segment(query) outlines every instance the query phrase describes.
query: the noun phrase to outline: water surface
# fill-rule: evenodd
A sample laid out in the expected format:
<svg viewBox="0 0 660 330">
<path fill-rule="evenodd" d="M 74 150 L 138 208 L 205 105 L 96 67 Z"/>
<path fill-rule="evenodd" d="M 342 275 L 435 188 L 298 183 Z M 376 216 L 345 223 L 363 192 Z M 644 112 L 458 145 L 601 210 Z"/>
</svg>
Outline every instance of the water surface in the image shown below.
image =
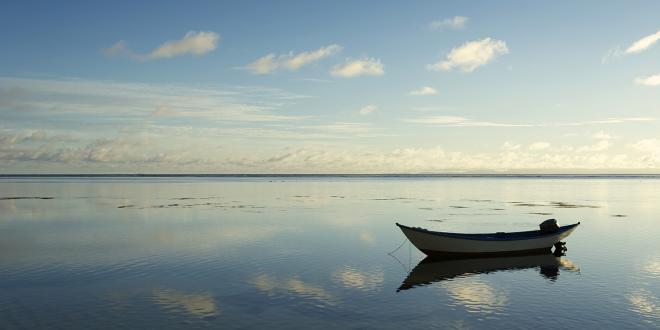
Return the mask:
<svg viewBox="0 0 660 330">
<path fill-rule="evenodd" d="M 0 178 L 0 328 L 206 328 L 298 328 L 321 327 L 367 328 L 486 328 L 526 329 L 551 324 L 557 328 L 580 328 L 606 325 L 610 328 L 658 328 L 660 323 L 660 203 L 660 180 L 646 177 L 609 178 L 425 177 L 111 177 L 95 178 L 73 177 Z M 556 218 L 562 225 L 582 221 L 581 227 L 567 239 L 568 255 L 558 259 L 539 258 L 440 262 L 423 261 L 424 256 L 406 241 L 394 222 L 444 231 L 477 232 L 532 230 L 546 218 Z"/>
</svg>

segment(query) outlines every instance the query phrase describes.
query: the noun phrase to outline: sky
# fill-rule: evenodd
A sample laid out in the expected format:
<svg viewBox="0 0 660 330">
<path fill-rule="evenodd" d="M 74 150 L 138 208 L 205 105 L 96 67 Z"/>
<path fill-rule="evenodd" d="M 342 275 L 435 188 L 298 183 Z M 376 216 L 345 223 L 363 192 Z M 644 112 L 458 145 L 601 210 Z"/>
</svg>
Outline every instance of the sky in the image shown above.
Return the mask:
<svg viewBox="0 0 660 330">
<path fill-rule="evenodd" d="M 660 173 L 660 1 L 565 1 L 548 3 L 519 1 L 335 1 L 329 2 L 291 1 L 161 1 L 157 3 L 128 1 L 16 1 L 3 3 L 0 24 L 0 173 Z"/>
</svg>

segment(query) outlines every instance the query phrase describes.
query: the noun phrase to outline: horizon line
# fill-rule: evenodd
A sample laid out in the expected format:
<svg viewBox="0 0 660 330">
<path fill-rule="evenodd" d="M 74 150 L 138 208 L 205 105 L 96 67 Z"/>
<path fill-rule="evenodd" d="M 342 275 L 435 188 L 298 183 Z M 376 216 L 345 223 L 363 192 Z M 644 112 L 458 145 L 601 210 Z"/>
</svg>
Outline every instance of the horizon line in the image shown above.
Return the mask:
<svg viewBox="0 0 660 330">
<path fill-rule="evenodd" d="M 629 177 L 633 178 L 640 177 L 656 177 L 660 178 L 660 173 L 15 173 L 11 174 L 0 174 L 0 178 L 25 177 L 91 177 L 151 177 L 155 178 L 160 177 L 357 177 L 456 177 L 491 177 L 495 178 L 500 177 L 583 177 Z"/>
</svg>

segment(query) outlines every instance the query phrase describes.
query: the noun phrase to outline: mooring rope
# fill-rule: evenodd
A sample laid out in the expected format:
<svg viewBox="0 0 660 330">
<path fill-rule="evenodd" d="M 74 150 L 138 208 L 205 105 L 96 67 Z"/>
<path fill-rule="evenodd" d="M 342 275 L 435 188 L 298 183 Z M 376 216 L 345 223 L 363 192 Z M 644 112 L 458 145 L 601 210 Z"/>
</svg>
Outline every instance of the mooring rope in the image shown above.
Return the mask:
<svg viewBox="0 0 660 330">
<path fill-rule="evenodd" d="M 404 238 L 403 242 L 395 249 L 387 254 L 388 255 L 397 261 L 402 267 L 404 271 L 404 273 L 409 274 L 411 270 L 411 266 L 406 267 L 406 265 L 398 258 L 393 254 L 396 252 L 404 246 L 406 242 L 410 242 L 408 240 Z M 410 248 L 409 251 L 409 265 L 410 263 L 410 258 L 411 260 L 410 252 Z"/>
</svg>

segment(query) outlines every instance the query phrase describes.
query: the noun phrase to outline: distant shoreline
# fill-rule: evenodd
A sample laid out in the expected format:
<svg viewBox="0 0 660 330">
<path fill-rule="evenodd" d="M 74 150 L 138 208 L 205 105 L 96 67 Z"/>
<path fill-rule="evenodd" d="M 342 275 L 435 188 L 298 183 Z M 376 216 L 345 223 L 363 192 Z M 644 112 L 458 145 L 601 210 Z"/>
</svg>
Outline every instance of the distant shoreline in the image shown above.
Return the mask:
<svg viewBox="0 0 660 330">
<path fill-rule="evenodd" d="M 660 174 L 466 174 L 462 173 L 422 174 L 172 174 L 164 173 L 162 174 L 0 174 L 0 179 L 17 178 L 184 178 L 188 177 L 195 178 L 605 178 L 640 179 L 646 178 L 651 179 L 660 179 Z"/>
</svg>

